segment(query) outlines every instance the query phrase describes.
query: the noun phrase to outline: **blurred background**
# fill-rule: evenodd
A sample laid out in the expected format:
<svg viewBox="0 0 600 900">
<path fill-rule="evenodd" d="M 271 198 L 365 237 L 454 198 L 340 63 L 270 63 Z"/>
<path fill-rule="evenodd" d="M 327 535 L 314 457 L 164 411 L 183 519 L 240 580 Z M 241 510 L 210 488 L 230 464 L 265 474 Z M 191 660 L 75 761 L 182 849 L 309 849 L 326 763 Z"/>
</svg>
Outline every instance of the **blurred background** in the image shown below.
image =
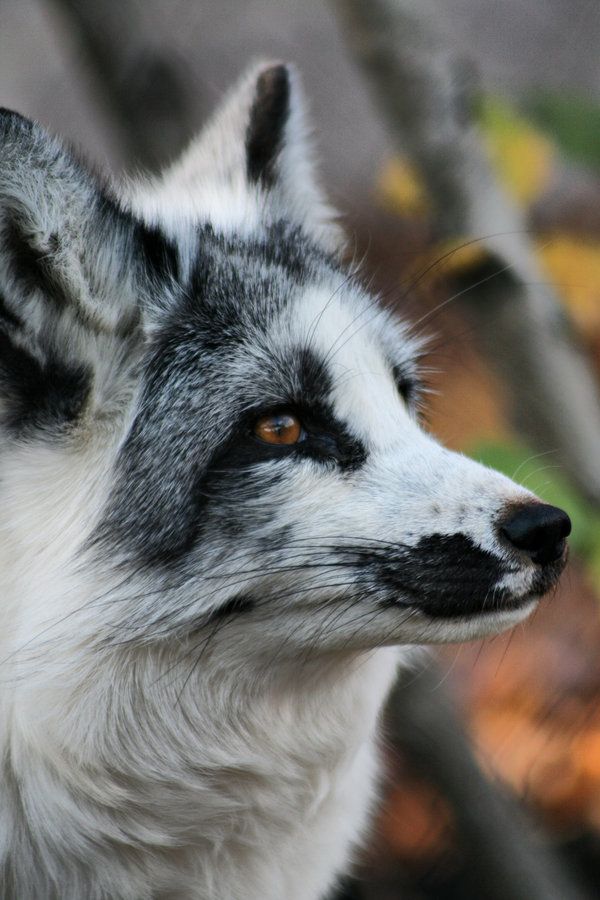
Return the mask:
<svg viewBox="0 0 600 900">
<path fill-rule="evenodd" d="M 196 131 L 246 64 L 259 56 L 294 61 L 306 86 L 325 187 L 342 215 L 354 256 L 382 298 L 430 335 L 428 425 L 446 444 L 495 466 L 571 514 L 574 526 L 570 564 L 557 593 L 543 602 L 533 620 L 504 637 L 432 651 L 422 672 L 416 671 L 394 696 L 386 727 L 384 805 L 356 876 L 341 890 L 346 898 L 447 898 L 519 900 L 600 897 L 600 423 L 596 392 L 600 366 L 600 10 L 597 0 L 440 0 L 423 5 L 397 0 L 403 16 L 365 61 L 359 32 L 372 26 L 356 14 L 357 3 L 279 0 L 0 0 L 0 103 L 37 120 L 64 137 L 96 168 L 117 178 L 126 171 L 155 170 L 174 157 Z M 469 101 L 454 116 L 447 146 L 425 111 L 466 96 Z M 437 160 L 460 173 L 451 186 L 436 183 L 427 164 L 436 141 Z M 439 80 L 422 78 L 439 57 Z M 388 58 L 387 82 L 372 62 Z M 384 93 L 406 100 L 397 110 Z M 447 213 L 458 197 L 462 214 Z M 511 240 L 489 240 L 498 229 Z M 461 87 L 445 96 L 445 83 Z"/>
</svg>

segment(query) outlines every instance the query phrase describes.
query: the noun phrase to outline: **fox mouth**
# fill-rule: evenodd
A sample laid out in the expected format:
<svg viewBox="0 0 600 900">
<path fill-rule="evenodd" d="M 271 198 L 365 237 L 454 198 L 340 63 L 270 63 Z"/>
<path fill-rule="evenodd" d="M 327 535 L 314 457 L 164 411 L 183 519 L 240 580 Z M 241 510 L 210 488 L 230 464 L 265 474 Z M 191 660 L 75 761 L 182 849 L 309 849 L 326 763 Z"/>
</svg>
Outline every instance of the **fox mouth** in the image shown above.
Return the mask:
<svg viewBox="0 0 600 900">
<path fill-rule="evenodd" d="M 384 602 L 384 606 L 416 609 L 432 619 L 454 619 L 506 612 L 515 612 L 526 607 L 554 588 L 566 564 L 567 555 L 566 548 L 560 558 L 544 565 L 516 562 L 509 564 L 493 554 L 480 548 L 462 534 L 445 537 L 434 535 L 395 564 L 388 560 L 380 568 L 379 575 L 387 584 L 390 598 Z"/>
<path fill-rule="evenodd" d="M 463 593 L 459 595 L 453 592 L 451 597 L 441 591 L 435 601 L 424 600 L 416 595 L 410 599 L 405 598 L 405 590 L 401 598 L 386 600 L 383 605 L 389 608 L 394 607 L 405 610 L 413 609 L 425 614 L 428 618 L 446 620 L 468 618 L 506 612 L 516 612 L 541 598 L 549 588 L 531 589 L 520 595 L 504 589 L 492 589 L 479 593 Z"/>
<path fill-rule="evenodd" d="M 450 619 L 506 612 L 515 612 L 540 599 L 555 586 L 563 566 L 555 566 L 556 574 L 541 573 L 535 578 L 531 587 L 525 592 L 518 594 L 505 588 L 497 589 L 489 589 L 486 593 L 472 594 L 464 594 L 459 598 L 445 598 L 442 592 L 437 603 L 421 602 L 417 604 L 420 610 L 431 618 L 444 619 Z"/>
</svg>

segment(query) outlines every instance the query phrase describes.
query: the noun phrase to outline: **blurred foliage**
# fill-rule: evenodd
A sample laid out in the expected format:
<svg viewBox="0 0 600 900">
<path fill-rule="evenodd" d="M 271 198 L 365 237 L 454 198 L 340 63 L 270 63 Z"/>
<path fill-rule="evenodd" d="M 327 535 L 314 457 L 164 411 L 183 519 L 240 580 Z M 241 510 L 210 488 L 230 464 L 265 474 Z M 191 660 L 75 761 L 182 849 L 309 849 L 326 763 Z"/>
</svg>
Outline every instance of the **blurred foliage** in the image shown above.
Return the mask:
<svg viewBox="0 0 600 900">
<path fill-rule="evenodd" d="M 548 186 L 551 180 L 555 156 L 555 151 L 552 141 L 530 123 L 511 105 L 499 97 L 485 95 L 479 103 L 479 121 L 492 162 L 500 179 L 512 197 L 524 206 L 534 201 Z M 379 179 L 378 190 L 381 202 L 393 210 L 409 217 L 425 217 L 431 208 L 426 189 L 415 166 L 405 158 L 396 158 L 389 162 Z"/>
<path fill-rule="evenodd" d="M 407 158 L 396 158 L 389 161 L 385 167 L 378 181 L 377 191 L 380 202 L 391 211 L 410 217 L 423 218 L 431 211 L 430 202 L 424 185 L 416 169 Z"/>
<path fill-rule="evenodd" d="M 523 206 L 527 206 L 542 195 L 549 186 L 561 155 L 600 170 L 600 106 L 581 99 L 574 100 L 557 95 L 544 94 L 530 100 L 521 111 L 501 97 L 494 95 L 483 95 L 478 106 L 478 119 L 489 154 L 498 176 L 511 196 Z M 422 217 L 430 211 L 430 205 L 425 188 L 415 167 L 405 158 L 391 160 L 385 168 L 379 180 L 379 197 L 385 205 L 404 215 Z"/>
<path fill-rule="evenodd" d="M 551 138 L 566 157 L 600 171 L 600 105 L 585 98 L 545 92 L 534 95 L 523 106 L 524 112 L 532 123 L 538 126 Z"/>
<path fill-rule="evenodd" d="M 528 205 L 541 195 L 550 183 L 555 162 L 555 152 L 552 142 L 538 130 L 511 105 L 497 96 L 484 95 L 479 106 L 479 123 L 483 131 L 489 155 L 500 179 L 512 197 L 522 205 Z"/>
<path fill-rule="evenodd" d="M 541 261 L 564 301 L 577 328 L 584 337 L 590 337 L 594 334 L 600 334 L 600 242 L 564 234 L 554 234 L 547 238 L 543 237 L 537 240 L 537 248 Z"/>
<path fill-rule="evenodd" d="M 532 242 L 542 268 L 556 288 L 580 335 L 588 344 L 600 339 L 600 241 L 562 233 L 534 237 Z M 459 279 L 460 283 L 467 282 L 470 274 L 483 268 L 488 251 L 484 243 L 477 239 L 467 240 L 459 238 L 438 243 L 430 247 L 427 253 L 419 255 L 407 270 L 407 281 L 415 280 L 421 285 L 452 279 Z M 405 174 L 395 181 L 394 189 L 396 198 L 409 184 Z"/>
</svg>

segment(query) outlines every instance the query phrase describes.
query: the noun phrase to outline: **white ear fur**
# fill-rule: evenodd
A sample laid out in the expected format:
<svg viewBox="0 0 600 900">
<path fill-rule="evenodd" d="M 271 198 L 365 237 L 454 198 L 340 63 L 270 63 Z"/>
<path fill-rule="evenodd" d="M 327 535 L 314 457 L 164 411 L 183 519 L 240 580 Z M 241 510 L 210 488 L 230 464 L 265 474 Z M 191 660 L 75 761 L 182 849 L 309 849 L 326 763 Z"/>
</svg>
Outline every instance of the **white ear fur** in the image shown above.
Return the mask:
<svg viewBox="0 0 600 900">
<path fill-rule="evenodd" d="M 60 318 L 67 306 L 77 310 L 82 319 L 93 320 L 98 328 L 110 329 L 137 306 L 135 290 L 126 291 L 129 259 L 135 226 L 102 191 L 93 177 L 76 162 L 69 151 L 37 124 L 7 110 L 0 112 L 0 283 L 10 302 L 28 303 L 39 294 L 46 298 L 43 304 L 45 317 Z M 36 322 L 38 317 L 31 313 L 30 319 Z"/>
<path fill-rule="evenodd" d="M 336 215 L 325 199 L 316 179 L 311 144 L 306 123 L 304 96 L 298 74 L 292 66 L 276 63 L 259 63 L 250 68 L 228 94 L 204 129 L 177 161 L 156 180 L 133 186 L 129 191 L 133 207 L 147 219 L 176 227 L 177 220 L 204 219 L 225 230 L 253 230 L 259 222 L 284 219 L 302 227 L 327 250 L 338 251 L 342 243 L 341 230 L 335 222 Z"/>
<path fill-rule="evenodd" d="M 46 434 L 57 428 L 61 435 L 85 414 L 87 425 L 96 411 L 114 410 L 130 394 L 138 349 L 143 343 L 140 297 L 143 284 L 151 276 L 154 259 L 159 264 L 163 243 L 121 211 L 63 146 L 39 126 L 5 109 L 0 114 L 0 428 L 20 437 Z"/>
</svg>

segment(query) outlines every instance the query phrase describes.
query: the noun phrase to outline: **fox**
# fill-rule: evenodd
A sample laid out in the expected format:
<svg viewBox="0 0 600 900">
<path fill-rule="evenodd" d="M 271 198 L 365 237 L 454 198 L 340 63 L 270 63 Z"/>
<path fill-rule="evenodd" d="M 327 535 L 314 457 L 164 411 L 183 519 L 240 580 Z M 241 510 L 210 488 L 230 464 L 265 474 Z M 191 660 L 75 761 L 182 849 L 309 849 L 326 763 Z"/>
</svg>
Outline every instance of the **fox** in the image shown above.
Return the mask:
<svg viewBox="0 0 600 900">
<path fill-rule="evenodd" d="M 0 896 L 7 900 L 318 900 L 330 896 L 366 835 L 378 796 L 380 712 L 395 678 L 421 645 L 472 640 L 521 623 L 557 582 L 566 560 L 570 517 L 499 473 L 442 446 L 420 424 L 422 342 L 368 289 L 348 257 L 343 230 L 318 181 L 300 76 L 292 64 L 266 61 L 252 65 L 181 157 L 159 175 L 110 184 L 90 172 L 62 142 L 16 112 L 0 112 L 0 568 L 2 576 L 0 647 Z"/>
</svg>

